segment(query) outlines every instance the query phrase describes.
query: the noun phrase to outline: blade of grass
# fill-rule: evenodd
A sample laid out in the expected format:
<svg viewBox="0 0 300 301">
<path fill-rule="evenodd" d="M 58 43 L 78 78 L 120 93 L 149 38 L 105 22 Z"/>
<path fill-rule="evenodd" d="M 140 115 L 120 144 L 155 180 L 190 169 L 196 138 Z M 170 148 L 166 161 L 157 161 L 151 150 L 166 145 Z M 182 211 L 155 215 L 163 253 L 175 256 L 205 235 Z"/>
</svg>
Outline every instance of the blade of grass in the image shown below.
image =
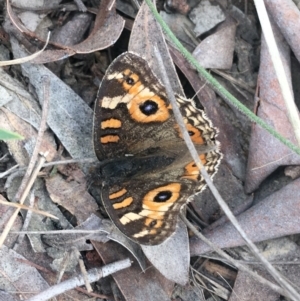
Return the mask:
<svg viewBox="0 0 300 301">
<path fill-rule="evenodd" d="M 0 140 L 10 140 L 14 139 L 21 140 L 25 138 L 19 134 L 15 132 L 9 131 L 4 129 L 0 129 Z"/>
</svg>

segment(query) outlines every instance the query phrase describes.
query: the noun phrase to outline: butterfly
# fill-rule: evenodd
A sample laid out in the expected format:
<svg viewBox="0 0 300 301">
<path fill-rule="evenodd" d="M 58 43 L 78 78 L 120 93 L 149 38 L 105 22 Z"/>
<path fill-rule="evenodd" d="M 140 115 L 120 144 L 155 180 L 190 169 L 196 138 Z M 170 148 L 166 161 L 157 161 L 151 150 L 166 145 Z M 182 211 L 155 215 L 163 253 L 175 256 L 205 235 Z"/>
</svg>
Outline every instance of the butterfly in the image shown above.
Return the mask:
<svg viewBox="0 0 300 301">
<path fill-rule="evenodd" d="M 120 231 L 132 240 L 140 244 L 149 245 L 159 245 L 175 231 L 179 210 L 191 196 L 203 190 L 206 185 L 186 146 L 173 112 L 164 87 L 154 74 L 146 61 L 141 57 L 133 53 L 126 52 L 115 59 L 108 68 L 100 86 L 95 104 L 93 136 L 95 153 L 101 164 L 98 172 L 103 180 L 102 199 L 106 210 L 110 218 Z M 211 177 L 215 175 L 222 156 L 216 139 L 217 130 L 203 111 L 197 108 L 192 101 L 175 94 L 176 100 L 179 107 L 189 134 L 196 147 L 200 159 Z"/>
</svg>

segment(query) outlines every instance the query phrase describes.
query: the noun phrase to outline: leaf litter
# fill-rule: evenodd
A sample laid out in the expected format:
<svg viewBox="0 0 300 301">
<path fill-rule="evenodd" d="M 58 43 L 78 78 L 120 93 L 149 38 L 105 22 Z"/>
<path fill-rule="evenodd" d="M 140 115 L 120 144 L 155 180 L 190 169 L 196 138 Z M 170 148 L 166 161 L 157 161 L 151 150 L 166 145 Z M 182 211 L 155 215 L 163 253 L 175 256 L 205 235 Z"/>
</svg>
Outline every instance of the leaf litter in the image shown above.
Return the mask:
<svg viewBox="0 0 300 301">
<path fill-rule="evenodd" d="M 53 27 L 53 34 L 47 49 L 31 63 L 22 64 L 21 68 L 2 68 L 0 78 L 1 100 L 0 115 L 0 128 L 18 132 L 25 137 L 25 141 L 9 141 L 2 143 L 0 158 L 8 151 L 12 156 L 9 163 L 1 164 L 0 174 L 16 162 L 23 167 L 28 165 L 39 126 L 43 101 L 42 76 L 47 75 L 50 79 L 51 98 L 49 115 L 47 120 L 48 128 L 44 136 L 41 151 L 49 151 L 48 160 L 95 158 L 91 141 L 92 119 L 92 104 L 97 92 L 95 82 L 99 82 L 112 57 L 127 49 L 146 57 L 154 70 L 159 70 L 153 57 L 153 45 L 157 45 L 163 56 L 173 89 L 176 93 L 184 94 L 172 61 L 177 65 L 188 98 L 196 95 L 220 133 L 218 138 L 221 142 L 224 159 L 215 180 L 216 186 L 232 210 L 242 208 L 252 192 L 254 198 L 251 207 L 238 215 L 238 219 L 245 231 L 272 263 L 281 260 L 278 269 L 298 286 L 299 267 L 288 263 L 298 261 L 299 205 L 299 180 L 283 175 L 282 168 L 299 164 L 299 157 L 257 126 L 252 124 L 226 100 L 222 100 L 197 74 L 168 40 L 165 44 L 162 32 L 145 4 L 139 9 L 131 7 L 129 15 L 134 20 L 129 42 L 125 31 L 126 5 L 119 0 L 116 8 L 123 13 L 122 17 L 109 1 L 101 1 L 100 7 L 94 7 L 87 1 L 87 12 L 79 11 L 75 4 L 63 4 L 59 1 L 49 6 L 20 6 L 16 0 L 9 4 L 3 27 L 8 34 L 14 58 L 25 57 L 43 47 L 49 27 Z M 246 106 L 255 112 L 291 141 L 295 141 L 265 42 L 259 33 L 254 7 L 250 4 L 247 13 L 237 0 L 230 6 L 223 0 L 213 5 L 204 0 L 202 6 L 187 2 L 182 6 L 170 1 L 161 11 L 171 28 L 206 68 L 217 69 L 214 76 Z M 130 246 L 110 230 L 102 238 L 82 236 L 80 244 L 76 243 L 77 238 L 66 239 L 62 234 L 58 240 L 66 247 L 75 246 L 81 250 L 88 268 L 92 244 L 100 257 L 98 264 L 106 264 L 129 256 L 134 263 L 131 268 L 114 274 L 114 278 L 125 300 L 194 300 L 200 296 L 208 299 L 212 292 L 211 288 L 221 281 L 224 292 L 220 287 L 213 292 L 221 298 L 251 300 L 255 293 L 256 299 L 271 300 L 279 297 L 278 293 L 272 293 L 243 272 L 232 270 L 224 263 L 219 267 L 220 258 L 205 259 L 205 255 L 215 256 L 206 246 L 193 236 L 188 240 L 187 234 L 179 235 L 165 247 L 161 246 L 144 251 L 150 262 L 145 263 L 139 246 Z M 46 167 L 34 186 L 35 206 L 59 217 L 59 224 L 34 214 L 28 231 L 48 231 L 58 229 L 73 229 L 85 224 L 97 210 L 96 195 L 88 193 L 89 182 L 84 180 L 84 173 L 89 172 L 91 166 L 81 163 L 68 170 Z M 266 1 L 267 9 L 273 19 L 273 28 L 291 86 L 300 78 L 293 70 L 299 63 L 290 53 L 290 47 L 295 57 L 299 57 L 296 29 L 300 20 L 298 7 L 288 1 Z M 234 228 L 228 223 L 204 232 L 216 245 L 226 249 L 235 259 L 246 258 L 249 264 L 255 260 Z M 38 292 L 53 284 L 53 276 L 32 267 L 27 282 L 11 282 L 13 275 L 1 276 L 1 289 L 9 292 L 12 284 L 21 291 Z M 18 249 L 18 254 L 49 270 L 51 262 L 43 236 L 30 234 Z M 223 213 L 207 189 L 194 200 L 192 208 L 202 224 L 210 224 L 222 218 Z M 6 189 L 1 188 L 2 197 L 13 202 L 22 174 L 18 172 L 8 176 Z M 190 264 L 201 274 L 187 287 L 179 286 L 187 282 L 190 255 L 194 256 Z M 1 265 L 13 263 L 15 255 L 7 247 L 2 247 Z M 108 281 L 98 281 L 99 293 L 116 294 L 116 290 Z M 57 300 L 81 299 L 79 292 L 69 291 Z M 208 24 L 195 24 L 203 13 L 211 17 Z M 12 248 L 17 235 L 12 233 L 6 241 L 6 246 Z M 10 210 L 2 212 L 0 224 L 4 224 Z M 252 267 L 265 277 L 270 278 L 263 268 Z M 22 212 L 16 223 L 19 229 L 26 212 Z M 223 278 L 232 281 L 233 289 L 229 288 Z M 75 263 L 69 273 L 78 274 Z M 11 294 L 18 301 L 21 295 Z M 187 23 L 184 30 L 178 24 Z M 257 90 L 256 95 L 251 92 L 254 86 Z M 299 92 L 294 89 L 296 100 Z M 128 253 L 125 248 L 130 249 L 133 256 Z M 52 250 L 52 255 L 61 253 Z M 1 275 L 8 272 L 3 268 Z M 59 270 L 59 262 L 54 269 Z"/>
</svg>

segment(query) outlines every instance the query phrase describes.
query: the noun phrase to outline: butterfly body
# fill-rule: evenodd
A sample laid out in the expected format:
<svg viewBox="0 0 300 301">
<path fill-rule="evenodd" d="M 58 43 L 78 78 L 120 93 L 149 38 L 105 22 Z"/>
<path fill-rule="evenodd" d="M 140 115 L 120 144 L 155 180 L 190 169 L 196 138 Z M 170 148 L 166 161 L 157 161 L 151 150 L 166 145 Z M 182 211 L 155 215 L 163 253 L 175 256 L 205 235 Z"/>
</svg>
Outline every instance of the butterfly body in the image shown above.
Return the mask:
<svg viewBox="0 0 300 301">
<path fill-rule="evenodd" d="M 175 231 L 179 210 L 190 196 L 201 191 L 205 186 L 205 182 L 193 161 L 183 140 L 164 87 L 155 76 L 145 60 L 132 53 L 125 53 L 118 57 L 109 67 L 100 87 L 95 107 L 94 124 L 94 147 L 98 159 L 104 163 L 99 172 L 105 183 L 102 194 L 104 205 L 108 214 L 117 227 L 129 238 L 141 244 L 152 245 L 160 244 Z M 215 175 L 221 157 L 215 137 L 217 132 L 203 111 L 196 108 L 192 102 L 176 95 L 176 99 L 190 135 L 199 153 L 199 157 L 211 176 Z"/>
</svg>

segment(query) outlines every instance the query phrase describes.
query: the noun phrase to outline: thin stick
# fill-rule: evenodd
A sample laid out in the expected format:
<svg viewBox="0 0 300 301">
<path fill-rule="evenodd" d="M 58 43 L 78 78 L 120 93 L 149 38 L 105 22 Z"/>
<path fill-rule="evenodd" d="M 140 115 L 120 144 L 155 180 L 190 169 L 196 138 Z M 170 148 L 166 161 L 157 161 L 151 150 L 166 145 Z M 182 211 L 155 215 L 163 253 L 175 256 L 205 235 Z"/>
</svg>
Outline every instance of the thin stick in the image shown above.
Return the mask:
<svg viewBox="0 0 300 301">
<path fill-rule="evenodd" d="M 0 178 L 4 178 L 5 177 L 11 173 L 17 168 L 19 167 L 19 164 L 17 164 L 15 165 L 9 169 L 4 172 L 0 173 Z"/>
<path fill-rule="evenodd" d="M 22 227 L 22 231 L 27 231 L 29 225 L 31 220 L 32 215 L 32 211 L 27 211 L 27 213 Z M 13 248 L 14 251 L 17 251 L 19 246 L 20 246 L 25 236 L 25 234 L 23 235 L 19 235 L 17 240 Z M 34 205 L 34 188 L 29 198 L 29 206 L 32 208 Z"/>
<path fill-rule="evenodd" d="M 84 278 L 80 275 L 70 279 L 59 284 L 53 286 L 33 297 L 28 299 L 27 301 L 45 301 L 65 292 L 80 286 L 84 285 Z M 131 262 L 129 258 L 124 260 L 121 260 L 105 266 L 101 268 L 92 269 L 88 272 L 87 276 L 90 283 L 97 281 L 102 278 L 121 270 L 127 268 L 131 266 Z"/>
<path fill-rule="evenodd" d="M 6 201 L 0 199 L 0 204 L 7 205 L 5 206 L 13 207 L 26 210 L 32 212 L 43 215 L 44 216 L 54 219 L 58 219 L 57 217 L 47 212 L 33 208 L 27 206 L 22 204 L 16 203 L 14 203 Z"/>
<path fill-rule="evenodd" d="M 211 71 L 219 75 L 225 79 L 226 79 L 231 82 L 231 83 L 236 85 L 244 89 L 253 95 L 255 95 L 255 90 L 253 88 L 249 87 L 249 85 L 242 80 L 238 79 L 237 79 L 233 77 L 229 74 L 220 70 L 216 69 L 212 69 Z"/>
<path fill-rule="evenodd" d="M 63 165 L 75 163 L 87 163 L 100 162 L 96 159 L 92 158 L 85 158 L 81 159 L 69 159 L 44 163 L 42 167 L 47 167 L 57 165 Z M 8 170 L 2 173 L 0 173 L 0 178 L 4 178 L 5 177 L 14 171 L 14 169 L 20 166 L 17 164 Z M 18 173 L 20 171 L 26 170 L 26 167 L 22 167 L 18 169 Z"/>
<path fill-rule="evenodd" d="M 90 283 L 88 279 L 88 274 L 85 266 L 82 257 L 81 253 L 79 252 L 77 248 L 74 247 L 75 249 L 76 254 L 79 264 L 82 275 L 83 276 L 86 288 L 89 293 L 93 291 L 93 290 Z"/>
</svg>

